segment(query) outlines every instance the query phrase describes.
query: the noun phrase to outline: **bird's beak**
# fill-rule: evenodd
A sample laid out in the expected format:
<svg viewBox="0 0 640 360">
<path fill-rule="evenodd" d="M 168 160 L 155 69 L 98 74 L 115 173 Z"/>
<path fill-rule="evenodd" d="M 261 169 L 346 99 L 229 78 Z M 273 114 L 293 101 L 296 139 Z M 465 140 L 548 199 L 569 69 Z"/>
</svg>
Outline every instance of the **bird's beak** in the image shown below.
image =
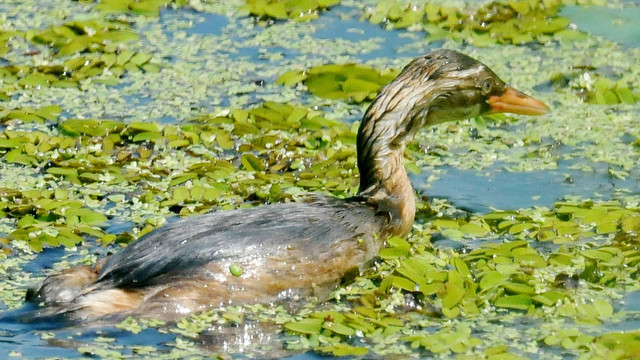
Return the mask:
<svg viewBox="0 0 640 360">
<path fill-rule="evenodd" d="M 510 86 L 507 86 L 502 94 L 498 96 L 491 96 L 488 101 L 492 109 L 491 113 L 510 113 L 528 115 L 542 115 L 550 112 L 550 108 L 542 102 L 532 97 L 525 94 Z"/>
</svg>

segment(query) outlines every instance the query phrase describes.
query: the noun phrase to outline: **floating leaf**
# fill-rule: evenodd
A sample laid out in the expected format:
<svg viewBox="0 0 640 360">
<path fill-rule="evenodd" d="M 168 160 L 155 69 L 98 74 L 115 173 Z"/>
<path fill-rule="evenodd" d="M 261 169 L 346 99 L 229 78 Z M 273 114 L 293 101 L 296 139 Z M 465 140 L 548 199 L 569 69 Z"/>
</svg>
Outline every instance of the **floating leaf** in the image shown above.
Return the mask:
<svg viewBox="0 0 640 360">
<path fill-rule="evenodd" d="M 387 84 L 398 72 L 394 70 L 388 71 L 380 71 L 366 66 L 354 64 L 329 64 L 319 66 L 309 69 L 305 72 L 289 72 L 282 75 L 276 80 L 276 83 L 291 86 L 298 82 L 303 82 L 314 95 L 325 98 L 334 99 L 345 99 L 357 103 L 373 99 L 381 87 Z"/>
<path fill-rule="evenodd" d="M 324 321 L 321 319 L 304 319 L 299 321 L 286 323 L 284 326 L 287 329 L 291 331 L 306 334 L 315 334 L 319 333 L 322 328 Z"/>
<path fill-rule="evenodd" d="M 510 296 L 503 296 L 497 299 L 494 303 L 496 307 L 516 309 L 519 310 L 527 310 L 533 303 L 531 297 L 526 295 L 512 295 Z"/>
</svg>

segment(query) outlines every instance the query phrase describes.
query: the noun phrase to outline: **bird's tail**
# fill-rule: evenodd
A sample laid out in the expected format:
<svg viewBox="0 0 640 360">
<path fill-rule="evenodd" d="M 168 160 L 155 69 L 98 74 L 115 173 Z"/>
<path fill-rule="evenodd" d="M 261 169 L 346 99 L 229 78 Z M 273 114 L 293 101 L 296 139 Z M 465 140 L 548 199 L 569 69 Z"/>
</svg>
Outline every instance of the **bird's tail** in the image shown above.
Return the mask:
<svg viewBox="0 0 640 360">
<path fill-rule="evenodd" d="M 76 301 L 78 297 L 97 281 L 97 273 L 95 269 L 88 266 L 81 266 L 47 277 L 38 288 L 29 288 L 25 298 L 25 305 L 21 308 L 0 314 L 0 322 L 22 324 L 29 324 L 33 328 L 44 329 L 64 327 L 74 324 L 79 319 L 82 308 Z"/>
</svg>

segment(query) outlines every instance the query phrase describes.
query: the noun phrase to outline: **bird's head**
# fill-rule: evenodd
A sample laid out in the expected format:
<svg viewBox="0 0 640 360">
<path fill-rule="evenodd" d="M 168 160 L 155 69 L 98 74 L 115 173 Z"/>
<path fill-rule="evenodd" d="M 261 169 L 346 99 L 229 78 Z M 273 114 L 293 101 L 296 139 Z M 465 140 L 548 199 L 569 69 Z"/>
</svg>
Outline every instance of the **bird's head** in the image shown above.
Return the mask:
<svg viewBox="0 0 640 360">
<path fill-rule="evenodd" d="M 442 49 L 416 59 L 409 63 L 395 79 L 383 89 L 370 110 L 372 113 L 398 112 L 396 119 L 401 119 L 402 126 L 397 127 L 400 132 L 413 133 L 419 128 L 449 121 L 464 119 L 490 113 L 511 113 L 529 115 L 541 115 L 549 112 L 550 108 L 540 101 L 509 86 L 484 64 L 468 56 L 455 51 Z"/>
<path fill-rule="evenodd" d="M 470 57 L 455 51 L 441 49 L 416 59 L 409 63 L 396 78 L 383 88 L 367 110 L 359 129 L 357 138 L 358 152 L 358 165 L 360 172 L 360 193 L 369 196 L 379 190 L 382 183 L 388 184 L 390 188 L 405 180 L 406 174 L 401 180 L 390 181 L 397 173 L 398 167 L 402 165 L 402 154 L 406 144 L 420 128 L 448 121 L 460 120 L 490 113 L 512 113 L 530 115 L 541 115 L 551 111 L 544 103 L 509 86 L 484 64 Z M 393 190 L 386 189 L 385 195 Z"/>
</svg>

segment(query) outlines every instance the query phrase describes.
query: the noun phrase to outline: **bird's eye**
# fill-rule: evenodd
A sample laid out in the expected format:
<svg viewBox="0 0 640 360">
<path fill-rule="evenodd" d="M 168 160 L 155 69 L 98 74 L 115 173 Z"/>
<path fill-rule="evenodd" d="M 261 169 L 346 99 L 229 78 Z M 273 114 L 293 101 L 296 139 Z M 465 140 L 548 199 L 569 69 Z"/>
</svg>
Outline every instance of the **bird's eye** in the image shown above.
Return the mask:
<svg viewBox="0 0 640 360">
<path fill-rule="evenodd" d="M 493 84 L 492 83 L 491 79 L 487 78 L 482 83 L 481 89 L 484 94 L 487 94 L 491 92 Z"/>
</svg>

